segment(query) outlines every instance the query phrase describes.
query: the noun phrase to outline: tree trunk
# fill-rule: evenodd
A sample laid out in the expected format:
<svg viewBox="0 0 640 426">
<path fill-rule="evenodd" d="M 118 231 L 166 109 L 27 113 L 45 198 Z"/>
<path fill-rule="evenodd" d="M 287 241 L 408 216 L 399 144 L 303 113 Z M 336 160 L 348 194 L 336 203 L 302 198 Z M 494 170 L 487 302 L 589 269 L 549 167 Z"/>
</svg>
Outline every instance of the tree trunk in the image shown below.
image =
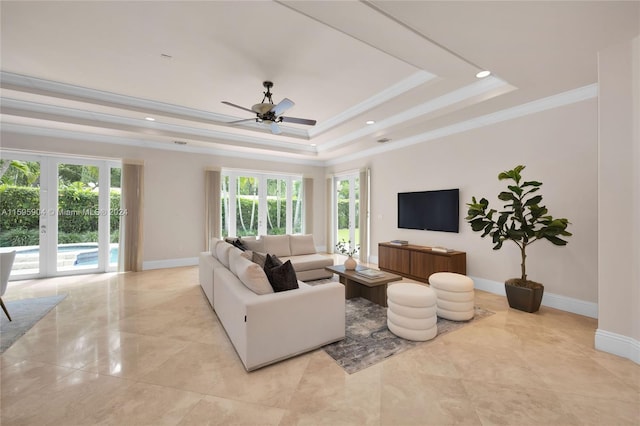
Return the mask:
<svg viewBox="0 0 640 426">
<path fill-rule="evenodd" d="M 523 244 L 521 248 L 521 278 L 523 282 L 527 280 L 526 269 L 526 254 L 525 249 L 526 251 L 526 245 Z"/>
</svg>

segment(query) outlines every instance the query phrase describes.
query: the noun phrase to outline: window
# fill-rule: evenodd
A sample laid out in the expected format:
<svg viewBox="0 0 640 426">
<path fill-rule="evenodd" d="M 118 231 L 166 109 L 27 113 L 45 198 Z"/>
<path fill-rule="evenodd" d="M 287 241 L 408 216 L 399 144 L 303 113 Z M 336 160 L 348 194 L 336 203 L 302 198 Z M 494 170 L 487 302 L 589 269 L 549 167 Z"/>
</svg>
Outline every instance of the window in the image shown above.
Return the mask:
<svg viewBox="0 0 640 426">
<path fill-rule="evenodd" d="M 223 171 L 221 178 L 221 224 L 223 237 L 232 236 L 274 235 L 302 233 L 304 229 L 303 212 L 304 207 L 301 176 L 272 175 L 252 172 L 234 171 Z"/>
</svg>

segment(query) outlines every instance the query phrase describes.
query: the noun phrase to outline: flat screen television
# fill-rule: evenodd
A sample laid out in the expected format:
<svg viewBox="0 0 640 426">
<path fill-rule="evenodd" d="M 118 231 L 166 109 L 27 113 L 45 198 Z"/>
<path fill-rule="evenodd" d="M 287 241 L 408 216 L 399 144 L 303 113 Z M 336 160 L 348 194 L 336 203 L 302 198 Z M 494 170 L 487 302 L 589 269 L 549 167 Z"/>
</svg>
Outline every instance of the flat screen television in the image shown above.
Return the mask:
<svg viewBox="0 0 640 426">
<path fill-rule="evenodd" d="M 447 190 L 440 190 L 398 193 L 398 228 L 451 232 L 459 232 L 459 189 L 449 189 Z"/>
</svg>

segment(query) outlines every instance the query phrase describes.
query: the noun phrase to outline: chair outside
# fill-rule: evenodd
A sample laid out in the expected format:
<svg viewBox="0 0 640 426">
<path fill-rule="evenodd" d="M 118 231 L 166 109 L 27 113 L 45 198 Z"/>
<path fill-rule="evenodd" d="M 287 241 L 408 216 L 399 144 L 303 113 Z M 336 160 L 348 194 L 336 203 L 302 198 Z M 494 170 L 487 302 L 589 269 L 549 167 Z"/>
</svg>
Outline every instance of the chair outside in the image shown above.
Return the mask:
<svg viewBox="0 0 640 426">
<path fill-rule="evenodd" d="M 9 277 L 15 257 L 17 251 L 13 250 L 15 251 L 9 252 L 0 253 L 0 285 L 1 283 L 0 292 L 0 304 L 8 319 L 11 321 L 11 317 L 3 301 L 1 296 L 3 296 L 7 288 Z"/>
</svg>

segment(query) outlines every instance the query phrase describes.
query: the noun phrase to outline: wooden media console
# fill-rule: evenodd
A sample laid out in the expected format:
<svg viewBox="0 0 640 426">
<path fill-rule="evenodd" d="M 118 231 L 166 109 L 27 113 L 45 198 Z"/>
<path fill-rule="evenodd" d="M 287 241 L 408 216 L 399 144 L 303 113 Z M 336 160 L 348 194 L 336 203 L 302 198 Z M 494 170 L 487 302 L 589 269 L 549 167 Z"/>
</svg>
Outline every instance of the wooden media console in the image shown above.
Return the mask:
<svg viewBox="0 0 640 426">
<path fill-rule="evenodd" d="M 379 243 L 378 248 L 378 265 L 379 269 L 393 273 L 418 281 L 428 283 L 428 278 L 432 273 L 439 272 L 452 272 L 466 275 L 466 253 L 458 251 L 442 252 L 433 251 L 430 247 L 414 245 L 400 245 L 389 243 Z"/>
</svg>

